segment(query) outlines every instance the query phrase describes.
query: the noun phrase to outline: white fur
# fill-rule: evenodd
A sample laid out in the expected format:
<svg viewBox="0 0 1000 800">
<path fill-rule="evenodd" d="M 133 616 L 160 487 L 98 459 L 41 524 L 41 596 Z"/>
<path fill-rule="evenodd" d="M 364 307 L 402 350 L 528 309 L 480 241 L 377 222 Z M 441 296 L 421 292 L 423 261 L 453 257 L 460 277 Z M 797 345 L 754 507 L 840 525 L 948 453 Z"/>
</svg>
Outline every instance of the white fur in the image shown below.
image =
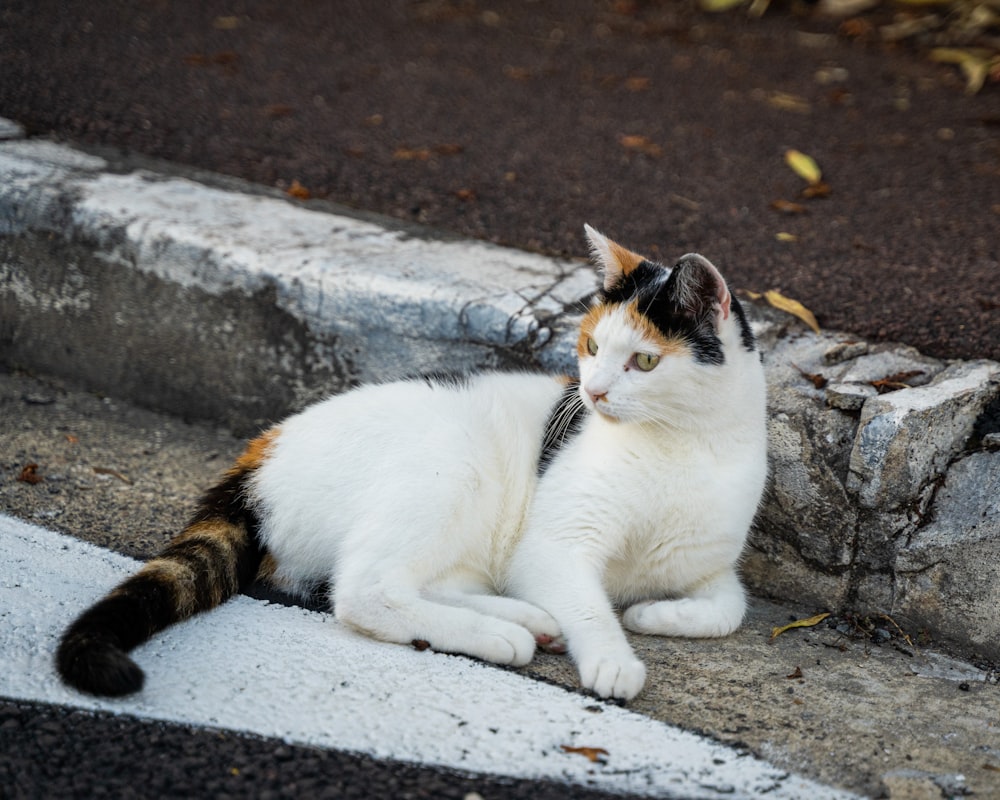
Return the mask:
<svg viewBox="0 0 1000 800">
<path fill-rule="evenodd" d="M 742 620 L 746 600 L 735 569 L 762 490 L 766 468 L 764 379 L 758 353 L 745 351 L 726 301 L 726 314 L 717 317 L 726 360 L 722 366 L 704 366 L 685 356 L 666 354 L 650 373 L 627 367 L 635 352 L 657 351 L 618 311 L 604 314 L 594 331 L 599 354 L 581 359 L 581 397 L 596 411 L 538 480 L 537 465 L 545 422 L 563 387 L 556 379 L 540 375 L 489 373 L 449 388 L 413 381 L 365 387 L 325 401 L 284 422 L 269 454 L 253 478 L 253 499 L 262 518 L 262 542 L 278 562 L 277 581 L 298 592 L 330 580 L 336 617 L 373 637 L 404 644 L 423 639 L 433 647 L 502 663 L 525 664 L 537 644 L 564 635 L 585 686 L 602 696 L 632 698 L 644 685 L 644 668 L 628 644 L 613 608 L 625 608 L 624 623 L 632 631 L 673 636 L 722 636 L 734 630 Z"/>
</svg>

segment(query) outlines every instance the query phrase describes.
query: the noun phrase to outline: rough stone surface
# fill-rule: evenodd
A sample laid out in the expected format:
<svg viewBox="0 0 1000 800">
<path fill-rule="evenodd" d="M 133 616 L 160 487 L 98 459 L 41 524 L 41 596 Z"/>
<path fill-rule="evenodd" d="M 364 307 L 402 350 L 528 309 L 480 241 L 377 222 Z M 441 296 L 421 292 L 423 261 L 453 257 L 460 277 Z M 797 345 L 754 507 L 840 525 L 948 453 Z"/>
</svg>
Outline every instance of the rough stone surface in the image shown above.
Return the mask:
<svg viewBox="0 0 1000 800">
<path fill-rule="evenodd" d="M 201 418 L 222 419 L 244 433 L 325 393 L 359 382 L 418 372 L 451 371 L 535 363 L 562 370 L 572 363 L 572 346 L 558 320 L 568 304 L 578 306 L 595 288 L 594 272 L 582 263 L 560 262 L 491 245 L 420 237 L 406 229 L 300 208 L 284 199 L 221 189 L 148 172 L 109 173 L 103 160 L 49 143 L 29 141 L 0 145 L 0 340 L 5 361 L 74 378 L 102 391 L 113 386 L 119 396 Z"/>
<path fill-rule="evenodd" d="M 995 647 L 1000 637 L 1000 564 L 997 559 L 1000 548 L 1000 452 L 978 452 L 960 460 L 951 467 L 929 511 L 930 523 L 915 533 L 899 552 L 896 564 L 896 589 L 893 615 L 905 623 L 925 625 L 936 630 L 941 638 L 956 638 L 949 635 L 956 619 L 967 619 L 971 623 L 961 629 L 974 647 L 985 652 Z"/>
<path fill-rule="evenodd" d="M 0 363 L 78 381 L 88 389 L 188 418 L 213 420 L 245 435 L 324 394 L 358 383 L 421 371 L 453 371 L 529 364 L 559 371 L 573 369 L 575 326 L 597 280 L 584 261 L 558 261 L 477 242 L 454 241 L 419 229 L 317 205 L 304 206 L 232 181 L 137 170 L 45 141 L 0 142 Z M 763 347 L 770 397 L 771 477 L 744 566 L 748 584 L 758 595 L 794 599 L 821 609 L 900 615 L 913 630 L 924 629 L 979 657 L 1000 659 L 996 564 L 1000 563 L 1000 543 L 994 529 L 977 522 L 997 495 L 994 463 L 972 453 L 989 449 L 1000 429 L 1000 364 L 984 361 L 944 363 L 902 345 L 870 344 L 846 333 L 810 333 L 797 319 L 759 303 L 746 304 Z M 977 490 L 958 501 L 959 483 Z"/>
<path fill-rule="evenodd" d="M 862 411 L 858 435 L 851 456 L 848 486 L 863 507 L 893 510 L 913 501 L 929 483 L 939 477 L 963 448 L 971 434 L 979 415 L 1000 389 L 1000 364 L 980 361 L 954 364 L 941 373 L 928 386 L 897 391 L 867 401 Z"/>
</svg>

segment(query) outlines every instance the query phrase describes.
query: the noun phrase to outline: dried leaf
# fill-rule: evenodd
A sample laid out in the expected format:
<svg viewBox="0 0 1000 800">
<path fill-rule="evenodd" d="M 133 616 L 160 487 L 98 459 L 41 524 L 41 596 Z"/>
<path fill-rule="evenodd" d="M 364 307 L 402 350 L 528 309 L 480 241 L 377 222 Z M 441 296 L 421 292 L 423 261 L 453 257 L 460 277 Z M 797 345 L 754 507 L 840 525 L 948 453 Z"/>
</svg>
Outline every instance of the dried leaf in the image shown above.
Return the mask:
<svg viewBox="0 0 1000 800">
<path fill-rule="evenodd" d="M 797 365 L 793 363 L 792 366 L 804 377 L 814 384 L 815 389 L 822 389 L 826 387 L 828 383 L 828 381 L 823 375 L 819 374 L 808 373 Z"/>
<path fill-rule="evenodd" d="M 699 4 L 702 10 L 710 12 L 724 12 L 743 4 L 745 0 L 699 0 Z"/>
<path fill-rule="evenodd" d="M 810 184 L 815 184 L 819 183 L 822 177 L 822 173 L 815 160 L 811 157 L 795 149 L 788 149 L 785 154 L 785 163 L 798 175 Z"/>
<path fill-rule="evenodd" d="M 768 303 L 774 307 L 793 315 L 805 322 L 814 332 L 819 333 L 820 329 L 819 325 L 814 314 L 798 301 L 787 297 L 775 290 L 770 290 L 765 292 L 764 296 Z"/>
<path fill-rule="evenodd" d="M 807 210 L 805 206 L 799 203 L 782 199 L 772 201 L 770 205 L 772 209 L 788 214 L 798 214 L 805 213 Z"/>
<path fill-rule="evenodd" d="M 859 38 L 869 35 L 874 29 L 874 24 L 864 17 L 854 17 L 844 21 L 839 27 L 840 34 L 847 38 Z"/>
<path fill-rule="evenodd" d="M 521 82 L 526 82 L 532 78 L 532 71 L 527 68 L 510 65 L 505 65 L 503 68 L 503 74 L 509 79 Z"/>
<path fill-rule="evenodd" d="M 262 109 L 262 113 L 266 116 L 272 118 L 281 118 L 290 116 L 295 113 L 295 109 L 291 106 L 287 104 L 278 103 L 266 106 Z"/>
<path fill-rule="evenodd" d="M 217 16 L 213 22 L 213 27 L 218 30 L 232 30 L 238 28 L 240 25 L 240 18 L 236 16 Z"/>
<path fill-rule="evenodd" d="M 45 478 L 38 473 L 39 464 L 32 462 L 25 465 L 17 478 L 18 481 L 27 483 L 33 485 L 42 482 Z"/>
<path fill-rule="evenodd" d="M 930 58 L 936 62 L 957 64 L 962 70 L 966 78 L 966 93 L 975 94 L 981 89 L 995 64 L 990 51 L 981 49 L 943 48 L 934 48 L 930 54 Z"/>
<path fill-rule="evenodd" d="M 656 158 L 661 156 L 663 152 L 661 147 L 645 136 L 639 135 L 619 135 L 619 143 L 627 150 L 637 152 Z"/>
<path fill-rule="evenodd" d="M 209 56 L 199 53 L 189 54 L 183 58 L 184 63 L 190 66 L 207 66 L 211 64 L 222 66 L 234 66 L 239 60 L 239 55 L 233 51 L 222 51 Z"/>
<path fill-rule="evenodd" d="M 93 467 L 93 472 L 96 474 L 114 477 L 129 485 L 132 485 L 133 481 L 118 471 L 109 468 L 99 467 Z"/>
<path fill-rule="evenodd" d="M 454 190 L 453 194 L 460 200 L 466 202 L 470 202 L 476 200 L 476 194 L 473 190 L 465 188 Z"/>
<path fill-rule="evenodd" d="M 456 143 L 444 143 L 429 147 L 411 148 L 403 146 L 399 147 L 393 152 L 393 160 L 409 160 L 428 161 L 433 155 L 446 156 L 452 156 L 460 154 L 464 151 L 464 145 Z"/>
<path fill-rule="evenodd" d="M 825 181 L 819 181 L 804 188 L 800 194 L 801 198 L 808 199 L 827 197 L 831 192 L 830 186 Z"/>
<path fill-rule="evenodd" d="M 775 238 L 781 242 L 794 242 L 798 240 L 798 238 L 796 235 L 789 232 L 782 231 L 775 234 Z"/>
<path fill-rule="evenodd" d="M 414 160 L 425 161 L 430 159 L 431 155 L 430 149 L 426 148 L 418 148 L 398 147 L 394 152 L 392 158 L 399 161 L 407 161 Z"/>
<path fill-rule="evenodd" d="M 881 379 L 870 381 L 870 385 L 877 389 L 879 394 L 883 394 L 901 389 L 911 388 L 910 384 L 905 382 L 911 378 L 925 373 L 921 370 L 914 370 L 897 373 Z"/>
<path fill-rule="evenodd" d="M 624 84 L 627 90 L 631 92 L 639 92 L 649 89 L 651 82 L 650 78 L 639 76 L 627 77 Z"/>
<path fill-rule="evenodd" d="M 803 674 L 801 666 L 797 666 L 791 674 L 784 676 L 788 679 L 803 679 Z"/>
<path fill-rule="evenodd" d="M 301 200 L 307 200 L 311 198 L 311 192 L 295 178 L 285 193 L 292 197 Z"/>
<path fill-rule="evenodd" d="M 577 747 L 565 745 L 561 745 L 561 749 L 567 753 L 579 754 L 584 756 L 593 763 L 605 763 L 609 755 L 608 751 L 603 748 L 595 747 Z"/>
<path fill-rule="evenodd" d="M 807 114 L 811 112 L 811 105 L 809 101 L 799 96 L 783 92 L 771 92 L 766 99 L 768 104 L 777 109 L 803 114 Z"/>
<path fill-rule="evenodd" d="M 911 648 L 915 650 L 917 649 L 910 636 L 903 631 L 903 630 L 893 618 L 887 614 L 879 614 L 880 618 L 884 619 L 892 625 Z"/>
<path fill-rule="evenodd" d="M 818 624 L 831 615 L 828 611 L 806 619 L 797 620 L 783 626 L 773 628 L 770 637 L 772 640 L 791 629 L 803 627 L 812 627 Z"/>
</svg>

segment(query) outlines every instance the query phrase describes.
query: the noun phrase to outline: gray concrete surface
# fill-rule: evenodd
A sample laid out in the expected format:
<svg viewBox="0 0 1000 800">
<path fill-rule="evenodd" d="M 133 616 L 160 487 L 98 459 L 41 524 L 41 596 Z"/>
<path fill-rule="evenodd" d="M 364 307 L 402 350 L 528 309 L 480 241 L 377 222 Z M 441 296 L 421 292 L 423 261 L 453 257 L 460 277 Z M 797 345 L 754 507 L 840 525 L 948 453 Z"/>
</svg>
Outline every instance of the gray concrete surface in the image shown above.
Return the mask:
<svg viewBox="0 0 1000 800">
<path fill-rule="evenodd" d="M 1000 795 L 1000 674 L 954 658 L 934 647 L 904 640 L 887 620 L 877 619 L 873 631 L 838 618 L 839 631 L 825 621 L 815 627 L 792 629 L 771 640 L 771 629 L 815 614 L 815 605 L 754 600 L 748 621 L 739 632 L 723 640 L 692 641 L 633 636 L 631 640 L 650 669 L 647 688 L 629 707 L 638 712 L 743 747 L 791 771 L 869 796 L 908 798 Z M 153 554 L 184 521 L 196 495 L 226 467 L 242 442 L 214 424 L 193 423 L 71 387 L 63 381 L 0 373 L 0 507 L 17 516 L 141 558 Z M 572 689 L 577 686 L 575 672 L 565 658 L 542 654 L 524 672 Z M 18 480 L 27 464 L 37 464 L 35 484 Z"/>
</svg>

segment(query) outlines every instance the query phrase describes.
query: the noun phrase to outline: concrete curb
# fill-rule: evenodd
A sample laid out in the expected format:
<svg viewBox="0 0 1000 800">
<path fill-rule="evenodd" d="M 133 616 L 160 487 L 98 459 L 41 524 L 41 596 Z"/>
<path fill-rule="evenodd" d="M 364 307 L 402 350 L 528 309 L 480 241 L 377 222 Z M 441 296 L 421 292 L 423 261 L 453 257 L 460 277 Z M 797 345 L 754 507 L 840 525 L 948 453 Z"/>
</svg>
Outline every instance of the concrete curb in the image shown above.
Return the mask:
<svg viewBox="0 0 1000 800">
<path fill-rule="evenodd" d="M 404 373 L 528 365 L 572 371 L 577 318 L 597 282 L 585 263 L 556 260 L 481 243 L 441 238 L 417 229 L 300 204 L 245 187 L 235 191 L 148 169 L 121 170 L 107 160 L 44 141 L 0 141 L 0 363 L 72 379 L 89 388 L 183 416 L 218 420 L 245 435 L 326 393 Z M 746 564 L 747 579 L 759 594 L 900 617 L 896 621 L 949 639 L 966 653 L 1000 659 L 1000 510 L 1000 453 L 983 446 L 1000 408 L 1000 363 L 982 361 L 945 364 L 900 346 L 871 345 L 839 332 L 810 333 L 792 318 L 753 306 L 750 314 L 765 346 L 772 407 L 772 482 Z M 977 489 L 959 504 L 948 472 L 958 464 Z M 912 388 L 878 396 L 872 384 L 905 373 Z"/>
<path fill-rule="evenodd" d="M 250 430 L 323 393 L 405 372 L 532 364 L 566 370 L 572 362 L 572 327 L 565 309 L 581 304 L 596 285 L 592 270 L 582 263 L 560 262 L 483 243 L 416 237 L 412 231 L 305 208 L 276 197 L 230 191 L 143 170 L 116 175 L 105 160 L 41 140 L 0 144 L 0 227 L 5 240 L 3 317 L 8 320 L 4 337 L 7 362 L 71 377 L 89 386 L 176 413 L 221 420 L 243 431 Z"/>
</svg>

